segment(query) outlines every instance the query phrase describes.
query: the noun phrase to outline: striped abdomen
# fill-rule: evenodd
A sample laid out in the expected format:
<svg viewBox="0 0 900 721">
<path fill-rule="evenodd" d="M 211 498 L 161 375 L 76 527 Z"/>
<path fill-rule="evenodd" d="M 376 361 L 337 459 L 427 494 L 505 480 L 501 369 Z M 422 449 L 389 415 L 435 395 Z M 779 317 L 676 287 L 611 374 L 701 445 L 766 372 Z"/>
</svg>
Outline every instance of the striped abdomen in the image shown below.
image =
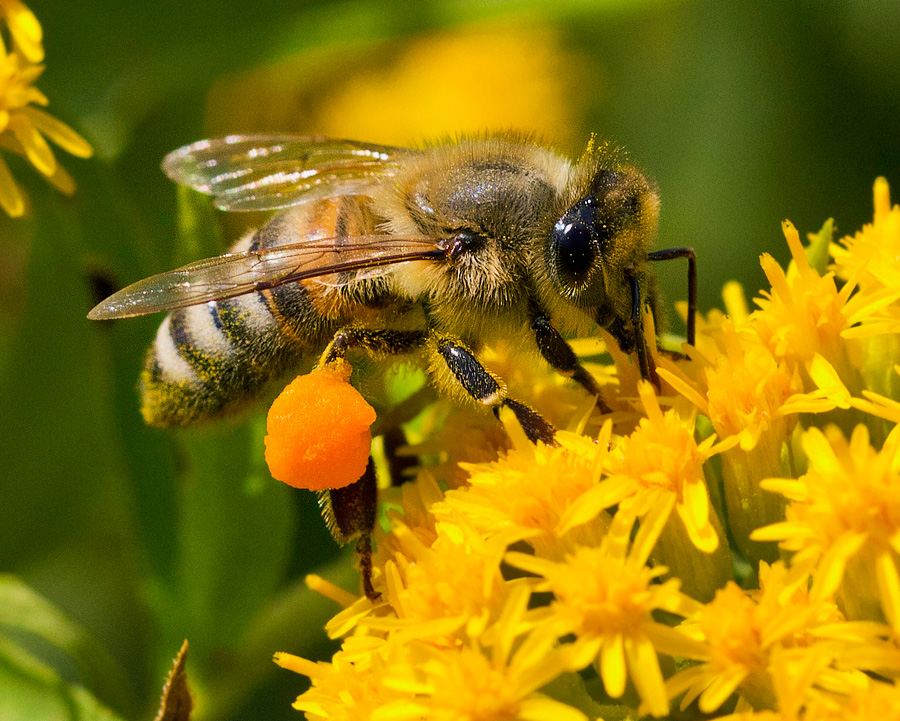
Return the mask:
<svg viewBox="0 0 900 721">
<path fill-rule="evenodd" d="M 252 401 L 269 382 L 295 367 L 303 357 L 320 351 L 337 328 L 348 320 L 349 305 L 336 293 L 324 303 L 322 287 L 312 282 L 290 284 L 221 301 L 215 301 L 170 312 L 160 327 L 141 376 L 142 413 L 147 423 L 160 426 L 182 426 L 209 417 L 226 414 Z M 372 231 L 359 225 L 371 222 L 362 210 L 358 198 L 337 198 L 294 208 L 273 217 L 266 225 L 242 238 L 232 251 L 252 250 L 301 242 L 307 239 L 334 237 Z"/>
</svg>

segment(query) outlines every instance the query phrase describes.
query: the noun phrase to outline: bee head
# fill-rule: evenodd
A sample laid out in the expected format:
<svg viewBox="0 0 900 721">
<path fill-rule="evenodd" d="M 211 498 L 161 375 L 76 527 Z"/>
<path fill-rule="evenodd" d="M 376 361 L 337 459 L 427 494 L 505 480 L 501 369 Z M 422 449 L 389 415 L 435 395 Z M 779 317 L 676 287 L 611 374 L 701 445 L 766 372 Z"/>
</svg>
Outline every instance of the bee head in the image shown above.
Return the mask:
<svg viewBox="0 0 900 721">
<path fill-rule="evenodd" d="M 630 314 L 631 294 L 629 274 L 637 275 L 640 281 L 646 267 L 648 245 L 654 233 L 658 216 L 658 201 L 655 191 L 644 177 L 631 166 L 617 165 L 613 168 L 593 169 L 590 175 L 579 182 L 577 175 L 569 194 L 568 206 L 551 227 L 545 258 L 547 276 L 557 292 L 570 302 L 590 313 L 601 325 L 608 327 L 616 318 L 623 320 Z"/>
</svg>

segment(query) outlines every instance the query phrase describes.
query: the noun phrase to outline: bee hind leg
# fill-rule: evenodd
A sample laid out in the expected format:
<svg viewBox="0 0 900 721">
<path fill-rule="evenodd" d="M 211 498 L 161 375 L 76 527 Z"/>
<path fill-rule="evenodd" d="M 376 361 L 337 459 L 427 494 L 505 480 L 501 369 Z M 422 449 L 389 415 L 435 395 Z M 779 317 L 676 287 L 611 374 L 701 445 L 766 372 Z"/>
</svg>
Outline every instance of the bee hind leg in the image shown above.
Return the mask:
<svg viewBox="0 0 900 721">
<path fill-rule="evenodd" d="M 336 540 L 342 545 L 356 538 L 356 551 L 360 566 L 364 593 L 374 603 L 381 595 L 375 590 L 372 579 L 372 534 L 376 523 L 377 505 L 377 484 L 374 462 L 370 455 L 366 469 L 360 479 L 346 487 L 320 492 L 319 501 L 322 512 L 329 529 Z"/>
<path fill-rule="evenodd" d="M 355 539 L 364 593 L 373 603 L 380 598 L 380 593 L 375 590 L 372 577 L 372 535 L 376 524 L 378 492 L 374 461 L 370 456 L 365 472 L 359 480 L 343 488 L 324 491 L 320 494 L 320 505 L 327 524 L 334 538 L 342 545 Z M 348 351 L 359 348 L 374 354 L 398 355 L 415 351 L 424 343 L 425 333 L 421 331 L 399 331 L 349 326 L 338 330 L 319 361 L 319 366 L 331 364 L 345 357 Z"/>
<path fill-rule="evenodd" d="M 506 398 L 503 384 L 489 372 L 461 342 L 453 338 L 426 331 L 400 331 L 349 326 L 339 330 L 320 358 L 319 366 L 336 362 L 353 349 L 363 349 L 373 354 L 398 355 L 415 352 L 427 346 L 433 358 L 439 358 L 468 396 L 479 403 L 493 407 L 496 414 L 502 406 L 511 409 L 530 440 L 555 445 L 555 428 L 535 411 L 520 402 Z M 336 540 L 342 544 L 356 539 L 364 592 L 373 603 L 381 596 L 374 588 L 372 576 L 372 536 L 376 522 L 377 504 L 377 485 L 374 463 L 370 456 L 366 470 L 359 480 L 347 487 L 321 492 L 320 504 L 328 526 Z"/>
</svg>

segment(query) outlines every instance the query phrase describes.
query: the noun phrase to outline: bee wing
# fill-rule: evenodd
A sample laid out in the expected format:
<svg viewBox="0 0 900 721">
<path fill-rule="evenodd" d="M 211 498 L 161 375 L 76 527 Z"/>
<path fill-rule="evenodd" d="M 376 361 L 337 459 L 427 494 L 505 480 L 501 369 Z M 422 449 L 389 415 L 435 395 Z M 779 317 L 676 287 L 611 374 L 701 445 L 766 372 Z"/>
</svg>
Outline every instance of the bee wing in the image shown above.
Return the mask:
<svg viewBox="0 0 900 721">
<path fill-rule="evenodd" d="M 365 194 L 381 177 L 395 175 L 399 167 L 398 159 L 415 151 L 399 148 L 317 136 L 263 135 L 233 135 L 220 138 L 200 141 L 183 147 L 167 155 L 162 164 L 163 171 L 174 181 L 213 196 L 218 209 L 234 211 L 253 211 L 283 208 L 326 197 Z"/>
<path fill-rule="evenodd" d="M 399 262 L 440 258 L 445 254 L 438 241 L 427 237 L 399 237 L 387 235 L 333 238 L 257 250 L 226 254 L 194 262 L 175 270 L 155 275 L 120 290 L 93 308 L 88 315 L 89 320 L 103 320 L 137 316 L 230 298 L 302 280 L 338 273 L 348 274 L 330 285 L 341 285 L 351 282 L 361 273 L 366 276 Z"/>
</svg>

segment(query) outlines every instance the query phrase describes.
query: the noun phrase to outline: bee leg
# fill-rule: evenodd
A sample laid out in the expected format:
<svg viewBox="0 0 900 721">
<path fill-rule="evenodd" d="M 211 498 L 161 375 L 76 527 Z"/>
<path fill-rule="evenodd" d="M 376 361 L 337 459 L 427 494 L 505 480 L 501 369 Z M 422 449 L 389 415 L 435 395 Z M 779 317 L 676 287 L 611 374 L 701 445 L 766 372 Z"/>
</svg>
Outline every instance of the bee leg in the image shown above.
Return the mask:
<svg viewBox="0 0 900 721">
<path fill-rule="evenodd" d="M 647 260 L 654 261 L 668 260 L 683 257 L 688 259 L 688 306 L 686 328 L 687 344 L 694 346 L 696 338 L 697 292 L 697 278 L 696 255 L 693 248 L 684 247 L 666 249 L 650 252 Z"/>
<path fill-rule="evenodd" d="M 502 406 L 512 410 L 527 436 L 533 442 L 540 440 L 549 445 L 555 445 L 555 427 L 544 419 L 539 414 L 522 403 L 505 397 L 505 390 L 500 381 L 483 366 L 471 352 L 457 340 L 444 336 L 434 336 L 433 341 L 433 349 L 468 395 L 480 404 L 493 407 L 496 415 Z"/>
<path fill-rule="evenodd" d="M 418 465 L 418 461 L 415 457 L 399 455 L 397 451 L 402 447 L 408 445 L 408 440 L 402 426 L 396 425 L 386 429 L 382 435 L 385 455 L 389 470 L 391 486 L 403 485 L 405 471 Z"/>
<path fill-rule="evenodd" d="M 501 405 L 512 410 L 521 426 L 530 440 L 535 443 L 539 440 L 548 445 L 553 446 L 557 445 L 555 439 L 556 429 L 537 412 L 525 405 L 512 399 L 506 398 Z M 495 415 L 499 418 L 499 410 L 501 406 L 494 406 Z"/>
<path fill-rule="evenodd" d="M 365 472 L 360 479 L 346 487 L 320 492 L 319 502 L 330 531 L 337 541 L 342 545 L 357 538 L 356 550 L 359 561 L 365 595 L 374 602 L 381 596 L 374 588 L 372 581 L 372 534 L 375 528 L 377 507 L 377 486 L 374 462 L 370 456 Z"/>
<path fill-rule="evenodd" d="M 641 299 L 639 283 L 633 272 L 628 272 L 627 276 L 631 285 L 632 297 L 632 310 L 631 319 L 641 375 L 643 379 L 651 381 L 656 388 L 660 389 L 660 383 L 655 364 L 647 349 L 643 323 L 643 305 Z"/>
<path fill-rule="evenodd" d="M 597 405 L 603 413 L 612 412 L 601 398 L 601 390 L 595 379 L 581 364 L 572 348 L 553 325 L 549 317 L 538 309 L 533 309 L 532 313 L 531 328 L 535 335 L 537 346 L 542 356 L 554 370 L 578 383 L 590 394 L 597 398 Z"/>
<path fill-rule="evenodd" d="M 348 350 L 362 348 L 373 354 L 399 355 L 412 352 L 421 347 L 425 341 L 426 335 L 424 331 L 403 331 L 383 329 L 372 329 L 355 326 L 348 326 L 337 331 L 320 359 L 319 365 L 325 365 L 345 357 Z"/>
<path fill-rule="evenodd" d="M 356 538 L 356 550 L 359 561 L 365 595 L 374 602 L 380 597 L 372 582 L 372 535 L 375 527 L 377 511 L 377 482 L 374 463 L 370 456 L 365 472 L 359 480 L 344 488 L 325 491 L 320 494 L 320 505 L 328 526 L 336 540 L 342 545 Z M 398 331 L 350 326 L 339 330 L 321 357 L 319 365 L 326 365 L 344 357 L 350 349 L 362 348 L 372 353 L 401 354 L 414 351 L 424 343 L 425 333 L 421 331 Z"/>
</svg>

